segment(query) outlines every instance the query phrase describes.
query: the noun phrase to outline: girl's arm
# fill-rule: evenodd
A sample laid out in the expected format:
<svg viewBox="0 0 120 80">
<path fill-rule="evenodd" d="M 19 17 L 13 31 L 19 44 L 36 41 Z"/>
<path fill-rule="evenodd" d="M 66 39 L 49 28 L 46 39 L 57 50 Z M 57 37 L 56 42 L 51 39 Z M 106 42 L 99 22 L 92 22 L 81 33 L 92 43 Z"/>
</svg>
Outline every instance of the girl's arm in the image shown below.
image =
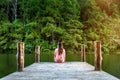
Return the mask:
<svg viewBox="0 0 120 80">
<path fill-rule="evenodd" d="M 66 53 L 64 48 L 63 55 L 64 61 L 63 62 L 67 61 L 66 60 Z"/>
</svg>

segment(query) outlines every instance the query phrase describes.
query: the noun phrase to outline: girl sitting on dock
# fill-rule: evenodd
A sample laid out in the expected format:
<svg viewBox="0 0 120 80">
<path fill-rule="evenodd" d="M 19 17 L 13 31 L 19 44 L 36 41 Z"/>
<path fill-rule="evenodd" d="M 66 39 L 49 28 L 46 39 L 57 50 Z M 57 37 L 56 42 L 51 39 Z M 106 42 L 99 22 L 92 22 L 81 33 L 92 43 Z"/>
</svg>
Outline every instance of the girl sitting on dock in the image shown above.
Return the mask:
<svg viewBox="0 0 120 80">
<path fill-rule="evenodd" d="M 60 42 L 59 41 L 56 49 L 55 48 L 54 55 L 54 61 L 58 63 L 62 63 L 65 62 L 65 54 L 66 56 L 65 49 L 63 47 L 62 43 Z"/>
</svg>

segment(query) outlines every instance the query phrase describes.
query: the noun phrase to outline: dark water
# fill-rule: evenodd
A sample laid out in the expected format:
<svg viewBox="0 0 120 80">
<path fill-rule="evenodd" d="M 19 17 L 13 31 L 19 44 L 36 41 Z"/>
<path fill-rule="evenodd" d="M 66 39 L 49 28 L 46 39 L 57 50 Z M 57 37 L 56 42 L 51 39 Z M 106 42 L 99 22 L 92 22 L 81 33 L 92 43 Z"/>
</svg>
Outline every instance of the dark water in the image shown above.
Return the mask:
<svg viewBox="0 0 120 80">
<path fill-rule="evenodd" d="M 0 78 L 5 76 L 11 73 L 16 71 L 17 69 L 17 64 L 16 61 L 17 63 L 16 59 L 16 55 L 14 54 L 0 54 Z M 25 57 L 25 66 L 27 66 L 33 63 L 34 63 L 34 55 L 32 54 L 26 54 Z"/>
<path fill-rule="evenodd" d="M 120 78 L 120 55 L 103 55 L 103 62 L 102 69 L 110 74 L 111 74 L 119 78 Z M 17 67 L 15 54 L 0 54 L 0 77 L 3 77 L 11 73 L 16 71 L 17 68 L 15 67 Z M 51 53 L 44 53 L 46 54 L 41 54 L 41 56 L 40 60 L 43 62 L 53 62 L 53 54 Z M 27 66 L 33 63 L 34 63 L 35 59 L 35 55 L 33 54 L 26 54 L 25 57 L 25 66 Z M 66 57 L 67 55 L 66 60 L 69 61 L 80 61 L 80 54 L 67 54 Z M 87 54 L 86 59 L 87 62 L 93 65 L 94 65 L 94 55 L 91 54 Z"/>
<path fill-rule="evenodd" d="M 102 69 L 110 74 L 115 76 L 119 78 L 120 78 L 120 55 L 110 55 L 104 54 L 103 56 Z M 87 62 L 93 65 L 94 67 L 94 55 L 88 54 L 87 57 Z"/>
<path fill-rule="evenodd" d="M 120 80 L 120 55 L 104 55 L 103 58 L 104 59 L 103 62 L 103 70 L 104 70 L 109 73 L 119 78 Z"/>
</svg>

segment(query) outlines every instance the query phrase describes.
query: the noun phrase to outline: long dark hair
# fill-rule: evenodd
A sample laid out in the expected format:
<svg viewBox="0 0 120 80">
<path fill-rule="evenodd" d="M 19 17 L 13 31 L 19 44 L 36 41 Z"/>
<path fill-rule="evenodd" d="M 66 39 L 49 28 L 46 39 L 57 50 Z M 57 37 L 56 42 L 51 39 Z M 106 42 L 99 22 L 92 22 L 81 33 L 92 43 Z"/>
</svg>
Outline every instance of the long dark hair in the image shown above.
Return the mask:
<svg viewBox="0 0 120 80">
<path fill-rule="evenodd" d="M 63 53 L 63 44 L 60 42 L 58 42 L 58 53 L 59 55 Z"/>
</svg>

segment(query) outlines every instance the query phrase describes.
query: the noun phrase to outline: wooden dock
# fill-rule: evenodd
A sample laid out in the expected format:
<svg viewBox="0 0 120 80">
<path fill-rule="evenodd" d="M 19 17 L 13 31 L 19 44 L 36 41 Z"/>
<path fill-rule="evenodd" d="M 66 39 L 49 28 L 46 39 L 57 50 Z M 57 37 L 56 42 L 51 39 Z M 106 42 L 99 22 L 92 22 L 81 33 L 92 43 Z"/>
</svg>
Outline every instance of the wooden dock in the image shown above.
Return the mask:
<svg viewBox="0 0 120 80">
<path fill-rule="evenodd" d="M 85 62 L 68 62 L 62 63 L 46 62 L 42 62 L 38 63 L 34 63 L 31 65 L 23 69 L 25 70 L 21 72 L 15 72 L 7 76 L 0 79 L 1 80 L 120 80 L 120 79 L 117 78 L 103 71 L 95 71 L 93 66 Z"/>
</svg>

